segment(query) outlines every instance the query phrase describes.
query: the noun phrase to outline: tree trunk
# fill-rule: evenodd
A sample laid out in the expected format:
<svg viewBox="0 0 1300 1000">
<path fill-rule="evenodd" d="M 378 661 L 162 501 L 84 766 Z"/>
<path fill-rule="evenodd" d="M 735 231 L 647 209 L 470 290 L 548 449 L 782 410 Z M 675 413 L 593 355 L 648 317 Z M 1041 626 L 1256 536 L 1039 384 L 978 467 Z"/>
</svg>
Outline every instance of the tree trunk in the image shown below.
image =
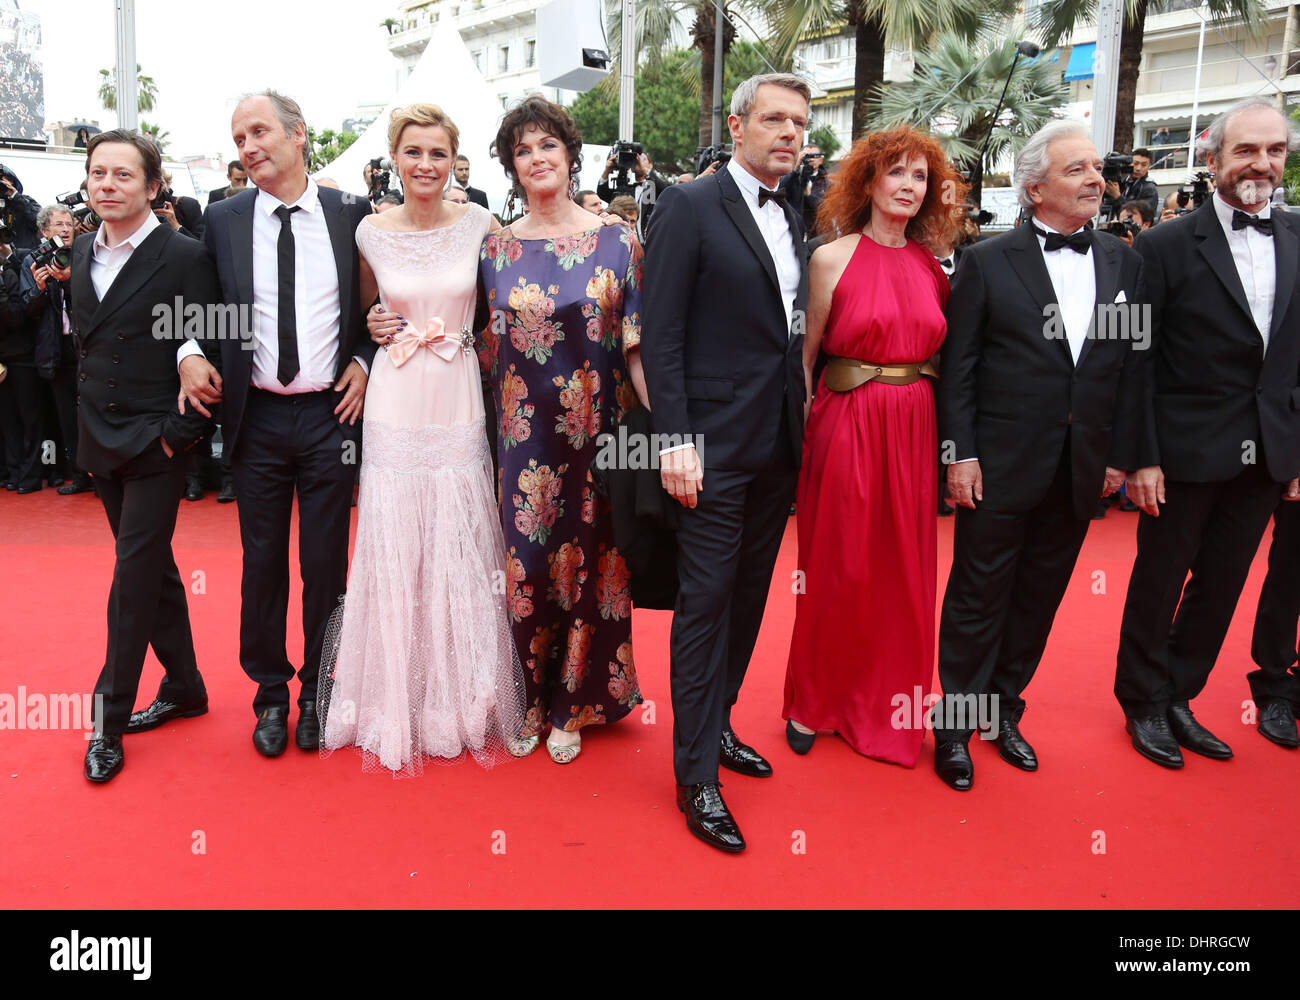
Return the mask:
<svg viewBox="0 0 1300 1000">
<path fill-rule="evenodd" d="M 715 43 L 716 11 L 711 0 L 706 0 L 698 7 L 692 31 L 695 47 L 700 50 L 700 93 L 699 146 L 704 147 L 712 144 L 714 55 Z M 724 61 L 734 39 L 734 30 L 724 19 L 723 28 L 723 49 Z M 726 109 L 724 108 L 721 142 L 726 143 L 730 141 L 726 125 Z M 727 5 L 722 4 L 724 13 Z"/>
<path fill-rule="evenodd" d="M 1121 36 L 1117 82 L 1117 97 L 1113 151 L 1129 154 L 1133 148 L 1134 119 L 1137 84 L 1143 45 L 1143 37 L 1149 0 L 1137 0 L 1134 20 L 1124 25 Z M 1099 150 L 1104 156 L 1109 150 Z"/>
<path fill-rule="evenodd" d="M 855 140 L 868 132 L 868 118 L 879 109 L 879 100 L 876 91 L 884 82 L 885 41 L 883 24 L 876 18 L 867 19 L 862 13 L 859 0 L 852 0 L 849 19 L 855 26 L 855 84 L 852 120 L 852 135 Z"/>
</svg>

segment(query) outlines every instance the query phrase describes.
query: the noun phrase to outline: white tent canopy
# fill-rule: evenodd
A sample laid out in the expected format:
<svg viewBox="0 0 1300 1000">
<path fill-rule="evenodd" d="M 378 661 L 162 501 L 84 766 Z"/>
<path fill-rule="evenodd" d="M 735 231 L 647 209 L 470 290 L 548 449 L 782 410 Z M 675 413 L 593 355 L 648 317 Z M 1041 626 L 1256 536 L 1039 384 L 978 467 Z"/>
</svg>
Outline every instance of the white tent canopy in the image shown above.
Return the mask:
<svg viewBox="0 0 1300 1000">
<path fill-rule="evenodd" d="M 509 183 L 496 160 L 489 156 L 488 150 L 495 137 L 503 111 L 500 102 L 487 87 L 462 40 L 448 19 L 440 19 L 417 65 L 379 116 L 343 154 L 315 174 L 316 179 L 330 177 L 345 190 L 363 192 L 363 166 L 372 158 L 389 156 L 388 127 L 392 109 L 420 102 L 434 103 L 445 111 L 460 130 L 459 151 L 471 160 L 471 185 L 485 191 L 491 208 L 499 213 L 509 191 Z M 391 181 L 398 186 L 395 174 Z"/>
</svg>

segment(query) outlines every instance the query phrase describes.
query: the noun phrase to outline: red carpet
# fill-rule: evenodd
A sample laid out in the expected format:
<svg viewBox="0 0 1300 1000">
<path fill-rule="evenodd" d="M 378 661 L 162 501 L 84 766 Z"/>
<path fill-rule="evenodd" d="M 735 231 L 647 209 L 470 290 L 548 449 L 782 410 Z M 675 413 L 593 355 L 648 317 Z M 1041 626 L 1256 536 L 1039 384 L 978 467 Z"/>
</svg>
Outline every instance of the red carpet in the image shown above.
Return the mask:
<svg viewBox="0 0 1300 1000">
<path fill-rule="evenodd" d="M 208 499 L 182 507 L 175 548 L 183 577 L 197 580 L 190 613 L 213 710 L 206 716 L 128 738 L 126 769 L 108 786 L 92 786 L 80 776 L 85 743 L 82 731 L 5 731 L 0 787 L 0 906 L 100 908 L 173 907 L 1048 907 L 1075 908 L 1291 907 L 1299 896 L 1300 754 L 1274 747 L 1243 722 L 1250 628 L 1264 568 L 1261 552 L 1210 686 L 1194 706 L 1201 721 L 1233 746 L 1237 759 L 1223 764 L 1188 754 L 1184 771 L 1168 772 L 1136 756 L 1111 693 L 1119 618 L 1131 563 L 1136 515 L 1116 513 L 1094 523 L 1029 699 L 1024 731 L 1040 756 L 1041 771 L 1025 775 L 999 760 L 992 745 L 974 741 L 975 788 L 965 795 L 948 790 L 931 771 L 931 739 L 916 770 L 876 763 L 825 734 L 805 759 L 787 748 L 778 711 L 792 617 L 793 523 L 786 535 L 756 656 L 734 718 L 739 734 L 773 759 L 775 778 L 762 781 L 724 773 L 725 795 L 750 845 L 742 856 L 722 856 L 689 836 L 673 799 L 666 612 L 636 612 L 634 642 L 644 694 L 655 703 L 605 731 L 588 729 L 581 758 L 564 768 L 544 753 L 485 772 L 473 763 L 428 769 L 420 780 L 361 773 L 359 757 L 344 751 L 324 761 L 291 747 L 282 759 L 265 760 L 251 746 L 253 688 L 237 664 L 240 556 L 235 509 Z M 88 692 L 102 663 L 112 552 L 107 522 L 95 496 L 58 497 L 45 491 L 29 497 L 0 492 L 0 594 L 4 631 L 0 694 Z M 952 519 L 940 521 L 940 595 L 951 550 Z M 162 672 L 150 657 L 138 704 L 150 701 Z M 291 659 L 301 656 L 300 626 L 290 614 Z"/>
</svg>

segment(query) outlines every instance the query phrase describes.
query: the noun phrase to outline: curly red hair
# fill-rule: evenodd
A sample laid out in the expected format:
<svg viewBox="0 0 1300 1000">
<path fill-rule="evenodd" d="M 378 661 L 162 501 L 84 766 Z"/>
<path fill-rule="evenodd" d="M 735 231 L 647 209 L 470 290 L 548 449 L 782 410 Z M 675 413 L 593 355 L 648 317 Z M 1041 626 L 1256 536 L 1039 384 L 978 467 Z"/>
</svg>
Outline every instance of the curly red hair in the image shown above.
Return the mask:
<svg viewBox="0 0 1300 1000">
<path fill-rule="evenodd" d="M 818 212 L 818 231 L 845 235 L 863 230 L 870 218 L 872 205 L 871 194 L 875 181 L 900 159 L 921 156 L 927 161 L 928 177 L 926 194 L 918 211 L 906 226 L 906 235 L 935 251 L 948 252 L 960 239 L 965 199 L 969 189 L 956 172 L 938 141 L 930 135 L 907 125 L 901 125 L 889 130 L 872 133 L 856 141 L 834 175 Z"/>
</svg>

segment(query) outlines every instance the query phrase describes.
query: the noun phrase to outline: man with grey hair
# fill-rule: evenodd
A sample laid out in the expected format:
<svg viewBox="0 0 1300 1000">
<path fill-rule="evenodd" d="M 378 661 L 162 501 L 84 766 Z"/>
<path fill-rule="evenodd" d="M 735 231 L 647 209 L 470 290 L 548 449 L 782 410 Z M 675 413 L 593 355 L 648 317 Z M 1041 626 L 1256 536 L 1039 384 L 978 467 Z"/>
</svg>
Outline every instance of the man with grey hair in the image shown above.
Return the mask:
<svg viewBox="0 0 1300 1000">
<path fill-rule="evenodd" d="M 276 92 L 242 98 L 232 115 L 232 136 L 254 188 L 209 206 L 204 240 L 217 262 L 223 300 L 253 323 L 221 343 L 221 373 L 181 348 L 183 402 L 200 410 L 221 400 L 224 447 L 230 451 L 243 551 L 240 663 L 258 689 L 252 704 L 258 719 L 252 738 L 258 752 L 271 758 L 285 751 L 293 669 L 286 652 L 291 514 L 297 497 L 304 648 L 295 743 L 303 751 L 318 747 L 317 678 L 326 626 L 346 587 L 351 500 L 356 476 L 367 371 L 377 346 L 365 334 L 355 230 L 371 209 L 367 200 L 317 185 L 307 173 L 306 128 L 298 103 Z"/>
<path fill-rule="evenodd" d="M 677 802 L 692 833 L 715 848 L 734 853 L 746 844 L 719 791 L 718 766 L 754 777 L 770 777 L 773 769 L 759 753 L 739 740 L 730 719 L 752 654 L 796 483 L 804 419 L 803 330 L 808 287 L 802 223 L 776 186 L 795 166 L 809 116 L 809 86 L 797 75 L 771 74 L 745 80 L 735 91 L 728 124 L 735 151 L 729 164 L 712 175 L 664 189 L 656 209 L 655 237 L 647 252 L 644 275 L 642 352 L 655 432 L 673 443 L 660 451 L 661 484 L 680 506 L 676 551 L 680 585 L 671 634 L 671 674 Z"/>
<path fill-rule="evenodd" d="M 1037 755 L 1018 728 L 1026 706 L 1023 695 L 1042 657 L 1054 619 L 1099 499 L 1116 491 L 1126 478 L 1113 454 L 1120 440 L 1135 433 L 1138 400 L 1133 326 L 1122 320 L 1142 302 L 1141 258 L 1116 237 L 1085 228 L 1100 208 L 1103 192 L 1102 161 L 1081 122 L 1063 121 L 1047 125 L 1028 142 L 1016 161 L 1015 185 L 1021 205 L 1033 212 L 1022 226 L 966 248 L 945 311 L 949 328 L 942 349 L 943 378 L 938 384 L 941 436 L 950 497 L 958 506 L 952 568 L 942 606 L 938 663 L 944 698 L 934 707 L 935 770 L 951 788 L 968 790 L 974 778 L 968 743 L 975 729 L 996 740 L 1001 758 L 1025 772 L 1038 769 Z"/>
<path fill-rule="evenodd" d="M 1193 212 L 1154 227 L 1135 244 L 1144 261 L 1152 314 L 1152 343 L 1143 360 L 1144 426 L 1125 446 L 1124 467 L 1131 470 L 1128 495 L 1144 511 L 1122 621 L 1114 687 L 1138 753 L 1168 768 L 1184 766 L 1180 746 L 1212 759 L 1229 759 L 1233 751 L 1193 717 L 1189 702 L 1202 691 L 1217 658 L 1259 542 L 1280 499 L 1300 500 L 1300 297 L 1293 294 L 1300 277 L 1300 219 L 1271 211 L 1270 196 L 1281 181 L 1287 153 L 1296 146 L 1288 122 L 1269 100 L 1253 99 L 1235 104 L 1214 122 L 1200 145 L 1217 180 L 1216 192 Z M 1292 699 L 1297 692 L 1284 664 L 1262 664 L 1250 677 L 1261 734 L 1282 746 L 1298 746 Z M 1221 716 L 1226 725 L 1235 716 L 1234 708 Z"/>
</svg>

